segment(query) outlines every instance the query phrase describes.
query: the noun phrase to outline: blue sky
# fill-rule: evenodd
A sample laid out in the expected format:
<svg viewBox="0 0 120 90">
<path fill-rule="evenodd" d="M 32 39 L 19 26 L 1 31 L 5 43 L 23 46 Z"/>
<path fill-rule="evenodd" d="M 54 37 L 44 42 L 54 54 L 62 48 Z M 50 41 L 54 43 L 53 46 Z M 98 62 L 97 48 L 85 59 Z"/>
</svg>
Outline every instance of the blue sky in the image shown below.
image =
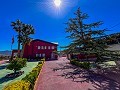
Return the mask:
<svg viewBox="0 0 120 90">
<path fill-rule="evenodd" d="M 74 14 L 73 14 L 77 9 L 79 6 L 81 9 L 81 11 L 86 13 L 90 16 L 88 20 L 87 21 L 88 23 L 98 21 L 103 21 L 104 23 L 105 24 L 100 27 L 102 28 L 106 28 L 110 29 L 111 28 L 111 31 L 107 32 L 107 34 L 113 33 L 120 32 L 120 25 L 115 26 L 117 27 L 112 28 L 111 27 L 113 26 L 120 23 L 120 0 L 60 0 L 62 1 L 61 6 L 59 8 L 54 5 L 53 0 L 1 0 L 0 3 L 0 51 L 3 50 L 11 50 L 11 39 L 13 35 L 16 36 L 17 34 L 12 28 L 10 25 L 12 21 L 17 21 L 15 20 L 19 19 L 24 23 L 33 25 L 35 29 L 35 34 L 30 37 L 33 37 L 35 39 L 39 39 L 52 42 L 58 42 L 59 44 L 59 46 L 63 46 L 67 45 L 70 41 L 71 40 L 66 39 L 67 33 L 65 33 L 65 29 L 66 25 L 64 23 L 68 21 L 69 18 L 74 17 Z M 15 42 L 13 45 L 13 49 L 17 48 L 17 41 L 15 36 Z"/>
</svg>

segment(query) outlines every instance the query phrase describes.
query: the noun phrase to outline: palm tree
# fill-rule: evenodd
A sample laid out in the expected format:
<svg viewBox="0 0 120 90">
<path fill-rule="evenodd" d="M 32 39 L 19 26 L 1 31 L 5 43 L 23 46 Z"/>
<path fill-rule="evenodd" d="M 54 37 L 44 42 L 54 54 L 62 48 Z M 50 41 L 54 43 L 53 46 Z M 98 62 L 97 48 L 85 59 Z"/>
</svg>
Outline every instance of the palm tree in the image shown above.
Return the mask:
<svg viewBox="0 0 120 90">
<path fill-rule="evenodd" d="M 31 38 L 29 35 L 34 34 L 34 30 L 33 26 L 28 24 L 24 24 L 19 20 L 15 21 L 17 22 L 13 22 L 12 21 L 11 26 L 13 26 L 13 28 L 17 33 L 18 31 L 17 39 L 18 37 L 18 57 L 23 57 L 24 48 L 26 44 L 30 42 Z M 20 43 L 22 46 L 22 51 L 20 55 L 20 52 Z"/>
<path fill-rule="evenodd" d="M 26 44 L 28 44 L 31 40 L 31 39 L 30 35 L 33 34 L 34 34 L 34 29 L 32 25 L 27 24 L 23 24 L 23 28 L 21 34 L 22 32 L 21 37 L 22 35 L 21 39 L 21 43 L 22 47 L 21 57 L 23 57 L 24 49 Z"/>
<path fill-rule="evenodd" d="M 21 36 L 21 32 L 23 28 L 23 24 L 19 19 L 17 20 L 16 21 L 11 23 L 11 25 L 13 28 L 18 34 L 17 37 L 18 35 L 18 52 L 17 56 L 20 57 L 20 45 L 21 41 L 20 40 Z"/>
</svg>

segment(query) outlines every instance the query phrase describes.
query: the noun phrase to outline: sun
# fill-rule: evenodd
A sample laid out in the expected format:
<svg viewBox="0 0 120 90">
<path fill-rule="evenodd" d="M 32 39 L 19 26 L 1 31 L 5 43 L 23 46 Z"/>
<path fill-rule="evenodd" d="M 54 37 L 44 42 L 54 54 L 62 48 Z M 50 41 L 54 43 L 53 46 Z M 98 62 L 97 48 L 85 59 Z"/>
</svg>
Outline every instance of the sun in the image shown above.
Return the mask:
<svg viewBox="0 0 120 90">
<path fill-rule="evenodd" d="M 54 4 L 58 7 L 60 7 L 61 3 L 61 0 L 54 0 Z"/>
</svg>

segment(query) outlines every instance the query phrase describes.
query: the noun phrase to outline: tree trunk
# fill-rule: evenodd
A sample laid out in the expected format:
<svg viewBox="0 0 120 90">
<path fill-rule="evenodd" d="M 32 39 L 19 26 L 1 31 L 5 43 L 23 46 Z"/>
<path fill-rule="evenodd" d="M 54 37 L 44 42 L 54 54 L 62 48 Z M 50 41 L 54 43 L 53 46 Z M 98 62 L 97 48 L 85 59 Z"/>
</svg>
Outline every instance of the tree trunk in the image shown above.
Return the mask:
<svg viewBox="0 0 120 90">
<path fill-rule="evenodd" d="M 16 70 L 14 70 L 14 75 L 16 72 Z"/>
<path fill-rule="evenodd" d="M 19 29 L 18 36 L 18 54 L 17 55 L 19 59 L 20 57 L 20 31 Z"/>
<path fill-rule="evenodd" d="M 21 57 L 22 59 L 23 57 L 25 45 L 24 43 L 22 46 Z"/>
</svg>

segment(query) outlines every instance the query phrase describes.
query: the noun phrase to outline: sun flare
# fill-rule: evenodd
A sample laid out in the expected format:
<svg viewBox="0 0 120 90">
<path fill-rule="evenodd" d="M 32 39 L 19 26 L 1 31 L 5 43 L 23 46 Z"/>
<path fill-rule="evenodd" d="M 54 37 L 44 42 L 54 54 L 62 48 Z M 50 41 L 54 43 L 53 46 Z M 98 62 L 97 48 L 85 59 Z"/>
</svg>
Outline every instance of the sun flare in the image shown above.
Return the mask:
<svg viewBox="0 0 120 90">
<path fill-rule="evenodd" d="M 54 0 L 54 2 L 55 6 L 60 7 L 61 3 L 61 0 Z"/>
</svg>

